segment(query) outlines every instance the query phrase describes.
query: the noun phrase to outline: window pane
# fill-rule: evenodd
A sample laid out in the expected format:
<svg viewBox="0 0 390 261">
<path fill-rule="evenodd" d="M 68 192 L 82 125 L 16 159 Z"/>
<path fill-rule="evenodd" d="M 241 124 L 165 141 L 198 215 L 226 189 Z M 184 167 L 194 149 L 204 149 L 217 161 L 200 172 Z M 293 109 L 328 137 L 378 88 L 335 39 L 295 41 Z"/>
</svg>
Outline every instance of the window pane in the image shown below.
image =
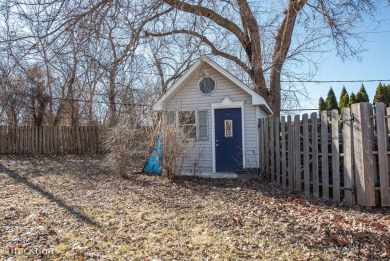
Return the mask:
<svg viewBox="0 0 390 261">
<path fill-rule="evenodd" d="M 166 113 L 166 123 L 171 125 L 175 124 L 175 113 L 174 111 L 170 111 Z"/>
<path fill-rule="evenodd" d="M 186 138 L 196 138 L 196 126 L 194 125 L 184 125 L 183 128 L 184 133 Z"/>
<path fill-rule="evenodd" d="M 225 137 L 233 137 L 233 125 L 232 127 L 233 121 L 231 120 L 226 120 L 224 121 L 225 129 Z"/>
<path fill-rule="evenodd" d="M 207 124 L 207 111 L 199 111 L 199 123 L 200 125 L 204 125 Z"/>
<path fill-rule="evenodd" d="M 215 81 L 211 78 L 207 77 L 209 78 L 205 78 L 200 81 L 199 86 L 200 91 L 204 94 L 209 94 L 213 92 L 215 88 Z"/>
<path fill-rule="evenodd" d="M 183 111 L 179 112 L 179 123 L 182 124 L 195 124 L 195 111 Z"/>
<path fill-rule="evenodd" d="M 199 128 L 199 137 L 201 138 L 205 138 L 206 136 L 206 139 L 208 135 L 207 134 L 207 125 L 200 125 Z"/>
</svg>

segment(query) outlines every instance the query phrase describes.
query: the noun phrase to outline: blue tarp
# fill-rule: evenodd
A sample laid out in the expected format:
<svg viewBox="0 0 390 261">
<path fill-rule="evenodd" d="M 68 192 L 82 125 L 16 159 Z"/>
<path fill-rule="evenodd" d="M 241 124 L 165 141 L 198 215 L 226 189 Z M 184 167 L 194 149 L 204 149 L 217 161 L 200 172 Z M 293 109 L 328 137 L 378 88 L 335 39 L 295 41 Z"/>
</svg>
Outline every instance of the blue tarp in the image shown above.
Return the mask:
<svg viewBox="0 0 390 261">
<path fill-rule="evenodd" d="M 151 154 L 148 160 L 145 170 L 146 173 L 149 174 L 156 173 L 154 174 L 161 175 L 162 173 L 162 168 L 160 158 L 162 154 L 162 141 L 161 136 L 159 136 L 156 142 L 156 145 Z"/>
</svg>

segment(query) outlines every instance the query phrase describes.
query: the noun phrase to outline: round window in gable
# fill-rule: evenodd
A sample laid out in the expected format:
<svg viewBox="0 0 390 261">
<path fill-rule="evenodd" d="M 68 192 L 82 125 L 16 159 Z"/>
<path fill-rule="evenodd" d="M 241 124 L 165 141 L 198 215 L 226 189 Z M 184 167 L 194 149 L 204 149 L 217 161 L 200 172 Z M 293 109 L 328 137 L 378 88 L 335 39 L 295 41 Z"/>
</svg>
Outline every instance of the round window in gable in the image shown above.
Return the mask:
<svg viewBox="0 0 390 261">
<path fill-rule="evenodd" d="M 199 82 L 199 90 L 204 94 L 210 94 L 214 92 L 215 88 L 216 85 L 214 80 L 212 78 L 208 77 L 204 78 Z"/>
</svg>

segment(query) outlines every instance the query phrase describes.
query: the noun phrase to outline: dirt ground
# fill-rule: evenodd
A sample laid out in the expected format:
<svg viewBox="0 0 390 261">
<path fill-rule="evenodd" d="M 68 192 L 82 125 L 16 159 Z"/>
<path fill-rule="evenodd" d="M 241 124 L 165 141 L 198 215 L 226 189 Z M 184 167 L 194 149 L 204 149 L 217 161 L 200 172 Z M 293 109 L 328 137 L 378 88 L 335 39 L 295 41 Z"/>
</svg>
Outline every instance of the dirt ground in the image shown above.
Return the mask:
<svg viewBox="0 0 390 261">
<path fill-rule="evenodd" d="M 32 157 L 23 156 L 19 157 L 1 156 L 0 164 L 0 260 L 23 260 L 28 259 L 61 260 L 197 260 L 278 259 L 282 260 L 329 259 L 390 259 L 390 211 L 385 209 L 366 210 L 359 208 L 349 208 L 330 203 L 305 198 L 300 194 L 294 194 L 267 182 L 245 182 L 233 179 L 216 180 L 187 177 L 171 182 L 157 176 L 130 175 L 126 180 L 103 168 L 102 157 L 72 156 Z"/>
</svg>

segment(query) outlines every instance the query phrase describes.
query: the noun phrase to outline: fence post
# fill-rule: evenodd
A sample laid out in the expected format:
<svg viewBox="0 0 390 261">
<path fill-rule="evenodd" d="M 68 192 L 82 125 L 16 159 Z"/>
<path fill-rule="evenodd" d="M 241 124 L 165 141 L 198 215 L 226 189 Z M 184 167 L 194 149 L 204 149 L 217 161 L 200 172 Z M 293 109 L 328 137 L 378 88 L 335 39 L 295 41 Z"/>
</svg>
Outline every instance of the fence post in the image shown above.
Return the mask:
<svg viewBox="0 0 390 261">
<path fill-rule="evenodd" d="M 312 163 L 313 183 L 313 196 L 315 197 L 319 197 L 319 176 L 318 155 L 318 127 L 317 112 L 313 112 L 311 115 L 312 131 Z"/>
<path fill-rule="evenodd" d="M 310 160 L 309 139 L 309 131 L 308 118 L 308 114 L 304 113 L 302 117 L 303 121 L 303 148 L 304 154 L 303 158 L 304 166 L 304 187 L 305 195 L 308 196 L 310 195 L 310 169 L 309 165 Z"/>
<path fill-rule="evenodd" d="M 281 164 L 280 157 L 280 132 L 279 117 L 275 117 L 274 120 L 274 129 L 275 147 L 275 151 L 276 157 L 275 155 L 276 169 L 276 178 L 277 184 L 281 185 L 280 176 L 280 169 L 281 171 L 280 164 Z"/>
<path fill-rule="evenodd" d="M 70 126 L 69 129 L 71 131 L 70 135 L 71 139 L 72 150 L 71 154 L 77 154 L 77 143 L 76 128 L 78 127 L 74 126 Z"/>
<path fill-rule="evenodd" d="M 269 138 L 270 164 L 270 179 L 273 183 L 276 180 L 275 175 L 275 152 L 274 147 L 275 149 L 274 130 L 274 125 L 273 117 L 272 119 L 271 117 L 267 119 L 269 123 Z"/>
<path fill-rule="evenodd" d="M 302 178 L 301 177 L 301 163 L 300 134 L 300 115 L 295 115 L 293 125 L 294 123 L 294 152 L 295 170 L 294 181 L 295 179 L 295 184 L 294 188 L 298 191 L 302 190 L 301 189 Z"/>
<path fill-rule="evenodd" d="M 46 126 L 41 126 L 41 131 L 42 147 L 42 153 L 43 155 L 47 155 L 47 140 L 46 142 L 47 136 L 47 131 Z"/>
<path fill-rule="evenodd" d="M 331 111 L 332 133 L 332 181 L 333 201 L 340 203 L 340 154 L 339 133 L 339 117 L 338 110 L 333 110 Z"/>
<path fill-rule="evenodd" d="M 30 134 L 30 127 L 28 126 L 23 127 L 25 128 L 25 144 L 24 142 L 25 148 L 25 153 L 30 154 L 31 154 L 30 147 L 31 138 L 30 136 L 31 132 Z"/>
<path fill-rule="evenodd" d="M 259 161 L 260 166 L 264 172 L 265 170 L 265 161 L 264 144 L 264 137 L 263 133 L 264 129 L 264 119 L 259 119 L 258 122 L 258 128 L 259 146 L 259 155 L 260 163 Z"/>
<path fill-rule="evenodd" d="M 322 192 L 324 200 L 329 200 L 329 152 L 328 145 L 329 147 L 328 132 L 328 118 L 327 111 L 323 111 L 322 113 L 321 111 L 321 156 L 322 154 L 321 160 L 322 170 L 321 168 L 322 180 Z"/>
<path fill-rule="evenodd" d="M 88 152 L 87 146 L 88 142 L 88 136 L 86 134 L 86 130 L 85 126 L 80 126 L 80 142 L 81 154 L 87 154 Z M 245 153 L 247 152 L 242 152 Z"/>
<path fill-rule="evenodd" d="M 380 184 L 381 206 L 390 206 L 389 180 L 388 167 L 387 144 L 388 137 L 387 133 L 386 118 L 385 119 L 386 111 L 386 105 L 383 103 L 376 103 L 376 122 L 377 132 L 378 154 L 379 174 Z"/>
<path fill-rule="evenodd" d="M 294 186 L 294 158 L 293 151 L 294 145 L 293 130 L 293 126 L 292 119 L 291 115 L 288 115 L 287 119 L 288 137 L 288 151 L 287 155 L 288 163 L 288 188 L 291 190 L 293 190 Z"/>
<path fill-rule="evenodd" d="M 100 137 L 101 132 L 99 131 L 103 131 L 103 128 L 101 127 L 96 126 L 95 129 L 95 138 L 96 146 L 95 150 L 96 148 L 96 153 L 100 154 L 104 153 L 103 149 L 101 147 L 101 135 Z"/>
<path fill-rule="evenodd" d="M 351 112 L 350 108 L 344 108 L 342 111 L 342 120 L 343 124 L 342 131 L 342 139 L 344 158 L 343 156 L 344 168 L 344 201 L 347 206 L 355 206 L 356 202 L 355 195 L 352 190 L 355 185 L 354 173 L 353 168 L 353 144 Z"/>
<path fill-rule="evenodd" d="M 69 154 L 69 138 L 68 127 L 66 126 L 61 126 L 62 138 L 62 150 L 63 154 Z"/>
<path fill-rule="evenodd" d="M 357 199 L 357 204 L 363 206 L 375 206 L 374 168 L 374 164 L 372 156 L 373 139 L 372 134 L 372 123 L 370 119 L 371 111 L 370 103 L 363 103 L 353 104 L 351 109 L 354 116 L 353 129 L 354 158 L 355 168 L 355 176 Z"/>
<path fill-rule="evenodd" d="M 282 187 L 286 188 L 286 174 L 287 170 L 286 152 L 286 129 L 285 116 L 282 116 L 281 119 L 281 163 L 282 169 L 281 167 L 282 173 L 281 172 L 282 177 Z"/>
<path fill-rule="evenodd" d="M 21 152 L 23 145 L 22 147 L 22 142 L 21 127 L 17 126 L 15 126 L 15 148 L 14 153 L 17 154 L 21 154 Z"/>
<path fill-rule="evenodd" d="M 268 118 L 265 118 L 264 125 L 264 134 L 263 132 L 264 137 L 265 153 L 265 163 L 264 168 L 265 166 L 266 174 L 267 178 L 271 179 L 270 170 L 270 156 L 269 137 L 268 133 L 269 129 L 269 125 Z"/>
</svg>

